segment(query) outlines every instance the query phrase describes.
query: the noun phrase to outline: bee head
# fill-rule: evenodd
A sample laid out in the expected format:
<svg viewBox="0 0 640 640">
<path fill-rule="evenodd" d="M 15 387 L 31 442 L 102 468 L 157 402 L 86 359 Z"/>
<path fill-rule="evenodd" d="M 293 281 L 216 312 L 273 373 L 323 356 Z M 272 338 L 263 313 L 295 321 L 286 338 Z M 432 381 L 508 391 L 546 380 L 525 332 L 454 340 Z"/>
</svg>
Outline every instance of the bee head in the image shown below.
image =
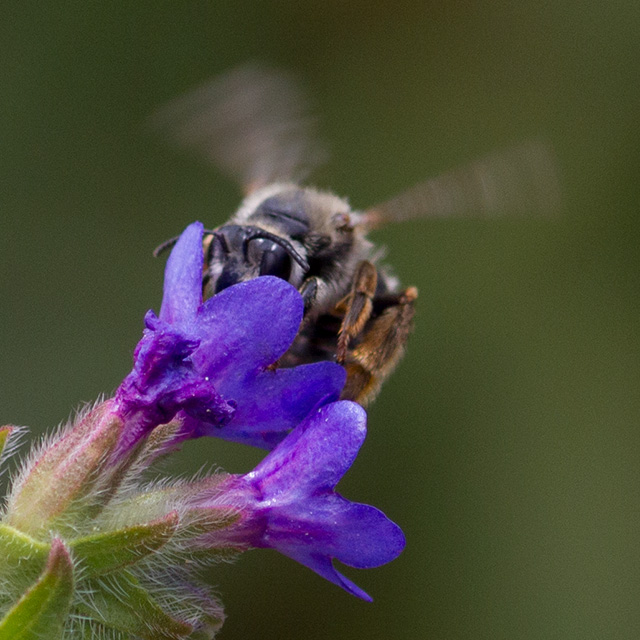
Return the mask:
<svg viewBox="0 0 640 640">
<path fill-rule="evenodd" d="M 310 268 L 306 260 L 287 239 L 257 226 L 228 224 L 212 232 L 206 255 L 207 272 L 204 283 L 215 294 L 234 284 L 264 275 L 275 276 L 290 282 L 294 263 L 298 264 L 305 274 Z"/>
</svg>

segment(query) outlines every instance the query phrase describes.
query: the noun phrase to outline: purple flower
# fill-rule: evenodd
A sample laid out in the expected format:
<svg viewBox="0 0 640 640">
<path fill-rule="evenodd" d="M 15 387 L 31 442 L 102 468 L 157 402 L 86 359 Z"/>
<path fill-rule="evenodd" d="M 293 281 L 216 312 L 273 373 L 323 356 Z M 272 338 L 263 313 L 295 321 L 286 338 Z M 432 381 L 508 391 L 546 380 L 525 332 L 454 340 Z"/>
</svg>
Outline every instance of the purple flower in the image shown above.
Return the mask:
<svg viewBox="0 0 640 640">
<path fill-rule="evenodd" d="M 219 509 L 226 504 L 240 510 L 242 517 L 237 524 L 221 533 L 228 536 L 229 544 L 272 548 L 297 561 L 356 596 L 371 601 L 368 595 L 334 568 L 331 562 L 334 558 L 347 565 L 358 568 L 371 568 L 387 563 L 399 555 L 406 542 L 400 528 L 374 507 L 349 501 L 333 490 L 353 462 L 366 434 L 366 413 L 359 405 L 344 400 L 325 406 L 314 412 L 251 472 L 245 475 L 231 477 L 221 493 L 202 498 L 201 505 Z"/>
<path fill-rule="evenodd" d="M 358 404 L 338 399 L 346 374 L 336 363 L 324 362 L 287 369 L 274 367 L 296 336 L 304 309 L 300 294 L 284 280 L 265 277 L 238 284 L 203 303 L 201 296 L 203 226 L 196 222 L 184 231 L 168 260 L 161 314 L 146 313 L 144 335 L 135 350 L 133 368 L 113 397 L 83 412 L 75 422 L 52 436 L 24 465 L 15 479 L 0 516 L 0 576 L 7 613 L 0 626 L 23 638 L 35 629 L 35 635 L 133 637 L 212 638 L 224 618 L 220 604 L 200 580 L 203 569 L 238 552 L 256 547 L 276 549 L 361 599 L 371 598 L 332 566 L 334 559 L 356 568 L 372 568 L 393 560 L 406 545 L 402 530 L 373 506 L 348 501 L 334 489 L 354 460 L 366 434 L 366 414 Z M 247 475 L 214 474 L 196 480 L 145 482 L 151 463 L 186 438 L 213 435 L 274 449 Z M 0 457 L 14 430 L 0 428 Z M 57 551 L 64 561 L 64 571 L 53 571 L 51 561 Z"/>
<path fill-rule="evenodd" d="M 335 363 L 323 362 L 286 369 L 269 368 L 288 350 L 296 335 L 303 315 L 303 301 L 298 292 L 281 278 L 263 277 L 235 285 L 202 303 L 203 252 L 201 223 L 192 223 L 181 235 L 167 262 L 162 307 L 158 318 L 153 312 L 146 313 L 144 334 L 134 353 L 134 367 L 116 393 L 117 406 L 127 425 L 121 444 L 121 450 L 127 450 L 158 425 L 178 417 L 181 423 L 177 440 L 208 435 L 271 449 L 314 408 L 338 398 L 345 381 L 344 369 Z"/>
</svg>

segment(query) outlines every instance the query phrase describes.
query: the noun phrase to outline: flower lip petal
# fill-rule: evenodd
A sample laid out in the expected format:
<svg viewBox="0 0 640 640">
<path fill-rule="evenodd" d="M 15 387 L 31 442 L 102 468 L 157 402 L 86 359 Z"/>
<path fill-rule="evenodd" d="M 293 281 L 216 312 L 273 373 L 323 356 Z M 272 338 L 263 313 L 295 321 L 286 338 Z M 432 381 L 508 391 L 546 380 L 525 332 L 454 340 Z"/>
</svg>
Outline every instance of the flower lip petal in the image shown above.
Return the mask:
<svg viewBox="0 0 640 640">
<path fill-rule="evenodd" d="M 369 505 L 351 502 L 334 492 L 320 492 L 301 498 L 292 491 L 271 499 L 266 530 L 255 546 L 275 548 L 283 554 L 296 560 L 349 591 L 354 592 L 335 578 L 338 574 L 331 564 L 334 559 L 354 568 L 363 569 L 378 567 L 395 559 L 405 547 L 405 538 L 402 530 L 381 511 Z M 286 506 L 272 507 L 279 502 Z"/>
<path fill-rule="evenodd" d="M 366 436 L 366 411 L 359 405 L 350 401 L 337 401 L 322 407 L 300 425 L 268 456 L 248 475 L 252 482 L 260 482 L 267 497 L 272 492 L 278 492 L 282 486 L 293 486 L 299 492 L 333 489 L 353 462 Z"/>
<path fill-rule="evenodd" d="M 182 325 L 194 319 L 202 300 L 202 284 L 203 254 L 202 244 L 203 226 L 201 222 L 194 222 L 186 228 L 180 236 L 167 261 L 165 272 L 163 299 L 159 318 L 172 325 Z"/>
<path fill-rule="evenodd" d="M 247 376 L 244 381 L 222 380 L 217 384 L 217 388 L 226 398 L 243 398 L 234 417 L 224 430 L 217 430 L 213 435 L 224 439 L 237 440 L 267 449 L 272 449 L 315 408 L 338 399 L 345 382 L 346 372 L 342 366 L 332 362 L 318 362 L 289 369 L 263 370 L 252 376 Z"/>
<path fill-rule="evenodd" d="M 310 569 L 322 577 L 342 588 L 349 593 L 359 598 L 368 602 L 374 602 L 372 597 L 341 573 L 335 569 L 330 558 L 322 554 L 310 553 L 302 551 L 297 553 L 284 553 L 289 557 Z"/>
<path fill-rule="evenodd" d="M 302 319 L 304 304 L 298 291 L 286 281 L 272 276 L 263 276 L 231 286 L 205 301 L 198 311 L 197 330 L 201 343 L 194 360 L 203 371 L 214 373 L 219 380 L 244 380 L 246 373 L 261 370 L 278 360 L 288 349 L 296 336 Z"/>
</svg>

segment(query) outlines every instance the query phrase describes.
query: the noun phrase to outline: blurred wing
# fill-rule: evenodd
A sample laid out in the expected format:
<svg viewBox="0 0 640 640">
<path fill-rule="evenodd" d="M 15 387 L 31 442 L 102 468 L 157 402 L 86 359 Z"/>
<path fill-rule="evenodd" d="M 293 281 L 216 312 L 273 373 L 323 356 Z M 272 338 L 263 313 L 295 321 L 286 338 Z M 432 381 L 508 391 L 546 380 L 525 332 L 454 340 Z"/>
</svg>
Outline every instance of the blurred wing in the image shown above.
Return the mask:
<svg viewBox="0 0 640 640">
<path fill-rule="evenodd" d="M 448 172 L 419 184 L 405 192 L 362 213 L 357 222 L 369 228 L 374 228 L 387 222 L 402 221 L 418 218 L 485 217 L 504 215 L 512 216 L 523 215 L 531 216 L 552 214 L 560 208 L 560 193 L 555 159 L 550 147 L 539 141 L 529 141 L 520 145 L 493 153 L 468 165 Z"/>
<path fill-rule="evenodd" d="M 324 159 L 325 153 L 315 141 L 315 122 L 310 118 L 303 93 L 294 80 L 286 73 L 257 65 L 245 65 L 213 79 L 191 92 L 170 102 L 152 116 L 151 124 L 181 147 L 198 152 L 230 177 L 238 181 L 247 192 L 275 181 L 301 180 Z"/>
</svg>

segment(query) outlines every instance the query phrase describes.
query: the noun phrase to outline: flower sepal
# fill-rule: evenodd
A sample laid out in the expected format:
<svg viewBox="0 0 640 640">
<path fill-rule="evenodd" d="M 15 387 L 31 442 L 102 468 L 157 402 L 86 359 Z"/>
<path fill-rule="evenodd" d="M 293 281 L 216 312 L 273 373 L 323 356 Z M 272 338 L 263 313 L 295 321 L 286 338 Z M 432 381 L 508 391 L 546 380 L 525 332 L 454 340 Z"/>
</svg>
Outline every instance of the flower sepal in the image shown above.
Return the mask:
<svg viewBox="0 0 640 640">
<path fill-rule="evenodd" d="M 77 423 L 47 440 L 38 455 L 33 456 L 18 479 L 0 526 L 0 611 L 6 616 L 0 627 L 0 640 L 10 639 L 31 640 L 63 637 L 57 632 L 64 627 L 65 638 L 110 637 L 183 640 L 210 640 L 223 622 L 222 607 L 200 580 L 199 569 L 230 558 L 238 550 L 229 547 L 227 536 L 220 534 L 237 520 L 238 514 L 231 507 L 202 509 L 193 503 L 193 496 L 213 493 L 228 476 L 221 474 L 195 480 L 145 484 L 140 481 L 148 466 L 162 454 L 179 424 L 168 424 L 126 452 L 125 456 L 114 455 L 124 426 L 111 401 L 104 402 L 81 417 Z M 202 554 L 198 539 L 219 535 L 219 553 L 209 547 Z M 55 612 L 48 611 L 48 601 L 57 603 Z M 162 585 L 172 584 L 169 591 Z"/>
<path fill-rule="evenodd" d="M 177 513 L 173 511 L 164 517 L 149 523 L 143 523 L 116 530 L 103 532 L 74 539 L 69 545 L 75 557 L 82 564 L 86 577 L 92 577 L 113 572 L 119 569 L 136 563 L 146 556 L 156 552 L 171 540 L 176 531 L 179 524 L 179 518 Z"/>
<path fill-rule="evenodd" d="M 126 637 L 142 638 L 146 640 L 180 640 L 189 638 L 196 629 L 194 625 L 169 615 L 141 584 L 138 578 L 132 573 L 124 571 L 114 575 L 107 575 L 100 579 L 88 581 L 87 586 L 92 592 L 91 605 L 81 602 L 77 606 L 78 612 L 90 618 L 95 617 L 95 612 L 100 611 L 100 625 L 124 633 Z"/>
<path fill-rule="evenodd" d="M 18 569 L 28 572 L 29 568 L 36 567 L 38 571 L 42 570 L 49 554 L 51 548 L 50 544 L 38 540 L 8 525 L 0 523 L 0 557 L 3 561 L 3 568 L 0 572 L 0 575 L 11 569 Z"/>
</svg>

